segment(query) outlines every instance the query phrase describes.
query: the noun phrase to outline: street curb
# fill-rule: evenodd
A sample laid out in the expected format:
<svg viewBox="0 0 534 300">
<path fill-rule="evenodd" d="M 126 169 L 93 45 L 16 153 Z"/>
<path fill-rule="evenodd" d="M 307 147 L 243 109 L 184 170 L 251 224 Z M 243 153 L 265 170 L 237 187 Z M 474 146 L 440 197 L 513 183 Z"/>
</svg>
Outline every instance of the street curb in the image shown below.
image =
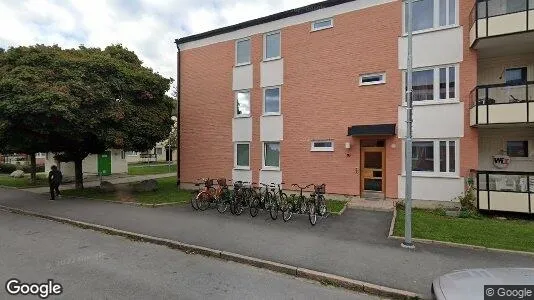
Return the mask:
<svg viewBox="0 0 534 300">
<path fill-rule="evenodd" d="M 443 241 L 427 239 L 416 238 L 412 238 L 413 242 L 418 242 L 424 244 L 433 244 L 458 248 L 494 252 L 512 254 L 517 254 L 521 255 L 534 256 L 534 252 L 529 252 L 523 251 L 502 249 L 473 245 Z M 393 235 L 393 232 L 397 214 L 396 207 L 394 210 L 393 217 L 391 222 L 389 234 L 388 239 L 402 240 L 403 241 L 405 237 L 397 236 Z"/>
<path fill-rule="evenodd" d="M 329 284 L 351 290 L 361 292 L 398 299 L 423 299 L 422 296 L 412 292 L 386 287 L 331 274 L 321 272 L 256 258 L 200 246 L 188 244 L 172 240 L 127 231 L 101 225 L 84 222 L 61 217 L 47 215 L 31 211 L 0 205 L 0 210 L 6 211 L 12 213 L 36 217 L 61 223 L 72 225 L 80 228 L 98 231 L 113 235 L 121 236 L 132 240 L 150 243 L 170 247 L 168 248 L 179 250 L 189 254 L 198 254 L 235 262 L 248 265 L 315 281 L 324 284 Z"/>
<path fill-rule="evenodd" d="M 80 197 L 74 196 L 68 196 L 68 198 L 82 200 L 93 200 L 105 202 L 110 203 L 118 204 L 135 206 L 144 207 L 152 207 L 152 208 L 156 207 L 169 206 L 186 204 L 187 203 L 179 202 L 174 202 L 164 203 L 154 204 L 144 203 L 125 201 L 121 201 L 109 200 L 97 198 Z"/>
<path fill-rule="evenodd" d="M 348 207 L 348 208 L 352 209 L 368 211 L 383 212 L 390 212 L 395 209 L 379 208 L 370 207 L 356 206 L 352 206 L 347 205 Z"/>
</svg>

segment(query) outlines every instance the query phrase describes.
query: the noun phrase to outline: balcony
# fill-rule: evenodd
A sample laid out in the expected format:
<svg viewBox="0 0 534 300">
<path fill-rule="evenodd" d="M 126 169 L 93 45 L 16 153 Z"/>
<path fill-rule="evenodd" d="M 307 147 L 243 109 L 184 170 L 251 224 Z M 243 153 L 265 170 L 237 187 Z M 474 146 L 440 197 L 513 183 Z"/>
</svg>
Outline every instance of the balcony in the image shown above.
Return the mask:
<svg viewBox="0 0 534 300">
<path fill-rule="evenodd" d="M 504 124 L 534 124 L 534 81 L 530 81 L 523 84 L 504 84 L 482 85 L 476 87 L 471 93 L 470 122 L 470 126 Z"/>
<path fill-rule="evenodd" d="M 478 210 L 514 212 L 534 214 L 534 172 L 513 172 L 491 171 L 477 171 L 476 189 Z"/>
<path fill-rule="evenodd" d="M 528 42 L 525 38 L 534 42 L 534 0 L 483 0 L 477 1 L 470 14 L 470 46 L 476 49 L 493 48 L 505 45 L 513 49 L 517 47 L 521 47 Z M 522 37 L 517 36 L 518 33 L 523 33 Z"/>
</svg>

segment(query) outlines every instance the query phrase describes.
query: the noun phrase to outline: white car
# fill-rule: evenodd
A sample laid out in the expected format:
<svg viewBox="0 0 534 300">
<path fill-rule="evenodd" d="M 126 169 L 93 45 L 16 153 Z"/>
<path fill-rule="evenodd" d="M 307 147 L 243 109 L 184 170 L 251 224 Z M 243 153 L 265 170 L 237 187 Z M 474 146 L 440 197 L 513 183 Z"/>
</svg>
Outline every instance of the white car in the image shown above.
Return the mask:
<svg viewBox="0 0 534 300">
<path fill-rule="evenodd" d="M 467 299 L 472 300 L 484 300 L 484 296 L 486 292 L 491 296 L 489 293 L 496 293 L 499 291 L 491 290 L 484 290 L 484 285 L 530 285 L 534 286 L 534 268 L 490 268 L 486 269 L 469 269 L 456 271 L 439 277 L 432 282 L 432 293 L 433 299 L 440 300 L 463 300 Z"/>
</svg>

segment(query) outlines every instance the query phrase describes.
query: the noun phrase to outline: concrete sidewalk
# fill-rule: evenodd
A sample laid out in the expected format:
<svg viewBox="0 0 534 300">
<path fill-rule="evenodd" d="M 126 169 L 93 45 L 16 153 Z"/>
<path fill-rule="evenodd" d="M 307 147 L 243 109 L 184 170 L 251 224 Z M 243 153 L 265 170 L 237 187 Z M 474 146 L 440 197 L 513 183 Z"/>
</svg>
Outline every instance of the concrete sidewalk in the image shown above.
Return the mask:
<svg viewBox="0 0 534 300">
<path fill-rule="evenodd" d="M 246 211 L 242 216 L 222 215 L 215 210 L 195 213 L 189 206 L 167 207 L 151 209 L 90 200 L 79 200 L 65 199 L 53 202 L 47 201 L 45 196 L 21 191 L 0 189 L 0 205 L 107 226 L 115 228 L 259 258 L 333 274 L 430 296 L 430 284 L 435 277 L 456 269 L 490 267 L 534 267 L 532 256 L 509 254 L 431 245 L 418 244 L 415 251 L 402 250 L 398 241 L 386 239 L 392 215 L 390 212 L 348 210 L 340 217 L 332 216 L 324 220 L 319 220 L 317 226 L 311 228 L 306 217 L 297 217 L 286 224 L 282 220 L 273 221 L 263 212 L 256 218 L 251 218 Z"/>
<path fill-rule="evenodd" d="M 126 183 L 137 182 L 145 180 L 163 178 L 176 176 L 176 173 L 164 173 L 166 174 L 143 175 L 122 177 L 116 178 L 109 178 L 103 177 L 103 181 L 107 181 L 114 184 L 122 184 Z M 49 187 L 38 187 L 36 188 L 20 189 L 28 192 L 41 194 L 49 192 Z M 96 187 L 100 185 L 100 181 L 98 180 L 96 181 L 92 181 L 84 182 L 84 187 Z M 60 186 L 60 190 L 68 190 L 75 189 L 75 184 L 65 184 Z"/>
</svg>

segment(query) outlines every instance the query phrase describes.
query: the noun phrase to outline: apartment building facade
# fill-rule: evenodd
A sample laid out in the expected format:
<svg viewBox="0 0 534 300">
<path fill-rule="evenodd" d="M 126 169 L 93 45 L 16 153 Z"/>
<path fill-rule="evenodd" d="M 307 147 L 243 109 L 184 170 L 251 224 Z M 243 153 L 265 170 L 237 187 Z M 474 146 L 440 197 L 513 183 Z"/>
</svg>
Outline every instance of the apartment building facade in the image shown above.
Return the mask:
<svg viewBox="0 0 534 300">
<path fill-rule="evenodd" d="M 178 55 L 180 145 L 178 180 L 182 184 L 192 183 L 200 177 L 225 177 L 248 182 L 284 183 L 289 190 L 291 184 L 326 183 L 328 193 L 363 197 L 404 198 L 404 166 L 406 54 L 407 48 L 405 2 L 385 0 L 331 0 L 200 34 L 177 39 Z M 473 24 L 481 23 L 480 15 L 473 15 L 474 0 L 422 0 L 414 3 L 414 59 L 413 188 L 413 198 L 422 201 L 449 201 L 464 192 L 466 178 L 478 178 L 479 164 L 490 170 L 486 160 L 494 150 L 482 142 L 487 132 L 494 134 L 495 125 L 473 123 L 472 91 L 477 90 L 482 71 L 490 81 L 491 73 L 478 66 L 487 58 L 479 55 L 482 37 L 473 35 Z M 501 130 L 515 141 L 516 127 L 532 134 L 532 129 L 523 123 L 515 127 L 513 122 Z M 493 67 L 508 62 L 506 56 L 500 60 L 492 56 Z"/>
</svg>

